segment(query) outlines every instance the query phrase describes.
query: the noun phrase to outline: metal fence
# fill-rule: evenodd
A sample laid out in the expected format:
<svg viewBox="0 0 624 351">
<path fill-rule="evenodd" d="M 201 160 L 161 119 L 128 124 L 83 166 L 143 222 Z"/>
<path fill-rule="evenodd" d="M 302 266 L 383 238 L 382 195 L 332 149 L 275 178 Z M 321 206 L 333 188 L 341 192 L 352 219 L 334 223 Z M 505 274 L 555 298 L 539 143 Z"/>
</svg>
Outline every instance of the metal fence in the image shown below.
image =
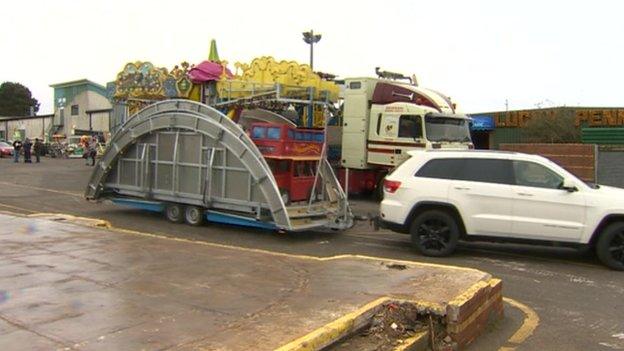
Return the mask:
<svg viewBox="0 0 624 351">
<path fill-rule="evenodd" d="M 597 163 L 597 182 L 600 184 L 624 188 L 624 146 L 601 146 L 598 148 Z"/>
</svg>

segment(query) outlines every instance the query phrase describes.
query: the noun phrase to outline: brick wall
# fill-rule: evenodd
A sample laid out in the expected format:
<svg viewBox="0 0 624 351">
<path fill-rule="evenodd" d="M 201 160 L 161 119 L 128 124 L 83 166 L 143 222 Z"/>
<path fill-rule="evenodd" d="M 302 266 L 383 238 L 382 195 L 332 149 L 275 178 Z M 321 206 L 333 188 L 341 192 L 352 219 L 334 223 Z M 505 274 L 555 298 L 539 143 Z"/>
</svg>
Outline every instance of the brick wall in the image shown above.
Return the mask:
<svg viewBox="0 0 624 351">
<path fill-rule="evenodd" d="M 504 312 L 502 293 L 502 281 L 498 279 L 490 279 L 492 280 L 479 282 L 469 289 L 463 294 L 449 303 L 446 309 L 446 321 L 447 331 L 452 340 L 456 343 L 458 350 L 463 350 L 475 340 L 480 335 L 484 332 L 489 325 L 503 318 Z"/>
<path fill-rule="evenodd" d="M 536 154 L 547 158 L 558 164 L 584 181 L 592 182 L 596 181 L 596 159 L 597 149 L 595 145 L 591 144 L 500 144 L 500 150 L 519 152 L 531 154 Z"/>
</svg>

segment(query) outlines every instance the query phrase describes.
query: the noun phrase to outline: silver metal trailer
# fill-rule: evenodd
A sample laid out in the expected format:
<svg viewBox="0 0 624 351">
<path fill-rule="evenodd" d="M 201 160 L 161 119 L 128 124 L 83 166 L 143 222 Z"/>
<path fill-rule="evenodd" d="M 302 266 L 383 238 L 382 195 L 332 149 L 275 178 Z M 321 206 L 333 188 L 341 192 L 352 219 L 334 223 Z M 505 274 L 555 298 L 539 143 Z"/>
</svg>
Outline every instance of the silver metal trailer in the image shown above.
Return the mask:
<svg viewBox="0 0 624 351">
<path fill-rule="evenodd" d="M 198 225 L 204 220 L 290 231 L 298 231 L 324 227 L 335 229 L 345 229 L 352 225 L 353 217 L 346 197 L 331 167 L 324 157 L 319 163 L 318 174 L 320 194 L 315 199 L 304 204 L 286 206 L 268 164 L 256 146 L 243 129 L 219 111 L 207 105 L 187 100 L 165 100 L 151 105 L 129 118 L 112 138 L 106 151 L 95 168 L 84 195 L 89 200 L 110 199 L 118 203 L 155 211 L 163 211 L 169 220 Z"/>
</svg>

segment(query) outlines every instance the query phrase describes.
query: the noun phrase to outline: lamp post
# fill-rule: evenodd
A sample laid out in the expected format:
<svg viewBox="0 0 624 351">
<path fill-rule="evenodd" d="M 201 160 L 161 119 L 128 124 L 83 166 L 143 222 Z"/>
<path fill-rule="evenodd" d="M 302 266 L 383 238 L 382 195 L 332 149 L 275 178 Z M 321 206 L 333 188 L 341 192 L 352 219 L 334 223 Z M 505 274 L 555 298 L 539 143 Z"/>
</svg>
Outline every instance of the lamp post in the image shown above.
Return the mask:
<svg viewBox="0 0 624 351">
<path fill-rule="evenodd" d="M 314 43 L 318 43 L 319 42 L 321 38 L 321 34 L 314 34 L 313 30 L 309 30 L 311 31 L 304 32 L 302 33 L 304 42 L 310 45 L 310 66 L 313 71 L 313 49 Z"/>
</svg>

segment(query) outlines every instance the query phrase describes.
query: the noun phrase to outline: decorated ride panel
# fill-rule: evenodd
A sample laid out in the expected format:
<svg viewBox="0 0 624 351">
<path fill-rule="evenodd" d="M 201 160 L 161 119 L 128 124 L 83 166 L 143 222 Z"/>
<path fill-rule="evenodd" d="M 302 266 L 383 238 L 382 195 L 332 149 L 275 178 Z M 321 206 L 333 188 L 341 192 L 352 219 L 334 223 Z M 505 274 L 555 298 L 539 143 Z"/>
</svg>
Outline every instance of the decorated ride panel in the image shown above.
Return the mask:
<svg viewBox="0 0 624 351">
<path fill-rule="evenodd" d="M 217 85 L 219 96 L 227 99 L 241 98 L 260 93 L 264 90 L 272 90 L 276 84 L 280 84 L 283 90 L 280 92 L 285 96 L 296 98 L 309 98 L 308 88 L 314 88 L 314 100 L 327 100 L 331 102 L 336 102 L 338 98 L 339 88 L 334 82 L 323 79 L 320 75 L 312 71 L 308 64 L 300 64 L 294 61 L 276 61 L 273 57 L 265 56 L 254 59 L 250 64 L 240 63 L 235 63 L 236 72 L 233 78 L 223 76 Z"/>
<path fill-rule="evenodd" d="M 264 156 L 275 158 L 302 158 L 311 159 L 320 158 L 324 139 L 324 133 L 322 130 L 295 128 L 285 125 L 266 123 L 253 123 L 250 129 L 251 138 Z"/>
<path fill-rule="evenodd" d="M 181 62 L 181 68 L 177 65 L 169 72 L 166 68 L 156 67 L 151 62 L 144 62 L 138 61 L 133 63 L 127 63 L 124 68 L 117 76 L 114 87 L 113 98 L 122 100 L 130 98 L 153 99 L 161 100 L 167 98 L 188 97 L 192 87 L 192 83 L 187 75 L 189 64 L 185 62 Z"/>
<path fill-rule="evenodd" d="M 245 103 L 252 105 L 236 102 L 223 112 L 235 121 L 242 108 L 259 107 L 271 110 L 283 110 L 290 107 L 293 100 L 285 101 L 276 101 L 275 97 L 294 99 L 298 101 L 307 101 L 311 99 L 322 102 L 334 102 L 338 100 L 339 88 L 329 77 L 320 73 L 313 72 L 309 65 L 298 63 L 294 61 L 277 61 L 267 56 L 253 59 L 250 64 L 236 63 L 236 75 L 227 68 L 227 61 L 217 59 L 204 61 L 197 65 L 189 65 L 186 61 L 176 66 L 170 72 L 167 68 L 154 66 L 151 62 L 141 61 L 127 63 L 114 82 L 107 83 L 107 96 L 115 103 L 122 102 L 127 108 L 127 114 L 132 115 L 156 101 L 181 98 L 204 102 L 210 105 L 214 103 L 254 97 Z M 299 107 L 298 113 L 307 125 L 322 126 L 325 120 L 325 114 L 322 106 L 314 106 L 303 109 Z M 273 99 L 262 99 L 270 95 Z"/>
<path fill-rule="evenodd" d="M 128 104 L 129 114 L 133 114 L 153 102 L 166 99 L 181 98 L 189 98 L 193 100 L 199 100 L 199 93 L 200 87 L 194 85 L 188 77 L 189 64 L 183 61 L 179 66 L 177 65 L 170 71 L 162 67 L 156 67 L 150 62 L 138 61 L 126 64 L 121 72 L 119 72 L 115 81 L 107 85 L 107 91 L 110 98 L 115 101 L 124 101 Z"/>
</svg>

